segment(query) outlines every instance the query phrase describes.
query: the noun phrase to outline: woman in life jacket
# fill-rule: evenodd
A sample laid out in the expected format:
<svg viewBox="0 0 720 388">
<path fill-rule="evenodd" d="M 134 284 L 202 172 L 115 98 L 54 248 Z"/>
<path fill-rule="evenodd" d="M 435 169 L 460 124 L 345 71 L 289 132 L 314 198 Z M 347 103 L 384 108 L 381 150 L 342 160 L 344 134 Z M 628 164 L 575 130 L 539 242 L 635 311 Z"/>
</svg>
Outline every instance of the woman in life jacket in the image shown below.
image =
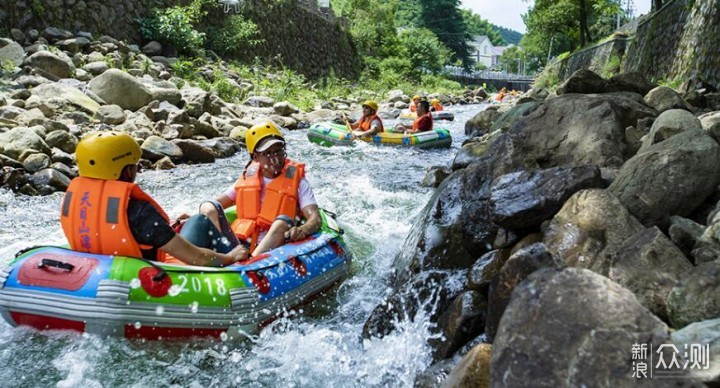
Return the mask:
<svg viewBox="0 0 720 388">
<path fill-rule="evenodd" d="M 246 134 L 246 146 L 251 158 L 239 179 L 213 200 L 200 205 L 200 214 L 191 217 L 184 225 L 181 234 L 189 240 L 201 246 L 207 246 L 216 249 L 229 249 L 240 243 L 249 245 L 252 255 L 256 256 L 292 241 L 297 241 L 305 239 L 318 231 L 321 223 L 318 207 L 311 187 L 305 177 L 304 164 L 295 162 L 286 158 L 284 138 L 277 126 L 270 121 L 251 127 Z M 224 209 L 236 204 L 237 219 L 230 224 L 225 217 Z M 297 225 L 300 218 L 305 219 L 305 224 Z"/>
<path fill-rule="evenodd" d="M 427 100 L 422 100 L 418 105 L 417 115 L 418 116 L 413 123 L 412 126 L 406 125 L 400 123 L 396 125 L 395 130 L 396 132 L 413 133 L 429 131 L 433 129 L 433 121 L 431 113 L 429 110 L 429 104 Z"/>
<path fill-rule="evenodd" d="M 418 103 L 421 101 L 421 97 L 418 95 L 414 95 L 416 96 L 413 96 L 411 101 L 409 105 L 409 111 L 412 112 L 416 112 Z"/>
<path fill-rule="evenodd" d="M 220 253 L 193 245 L 177 234 L 168 223 L 168 217 L 161 207 L 135 183 L 141 153 L 141 149 L 135 140 L 126 133 L 111 131 L 99 131 L 86 136 L 77 144 L 76 153 L 79 177 L 73 179 L 66 192 L 61 209 L 61 222 L 64 233 L 72 249 L 78 251 L 98 254 L 128 256 L 163 261 L 167 252 L 187 264 L 206 266 L 222 266 L 231 264 L 247 256 L 247 249 L 240 247 Z"/>
<path fill-rule="evenodd" d="M 382 121 L 377 114 L 378 108 L 378 104 L 371 100 L 367 100 L 362 104 L 363 112 L 362 117 L 355 122 L 351 124 L 351 128 L 355 130 L 356 129 L 363 132 L 358 136 L 364 137 L 368 137 L 384 131 L 384 127 Z"/>
</svg>

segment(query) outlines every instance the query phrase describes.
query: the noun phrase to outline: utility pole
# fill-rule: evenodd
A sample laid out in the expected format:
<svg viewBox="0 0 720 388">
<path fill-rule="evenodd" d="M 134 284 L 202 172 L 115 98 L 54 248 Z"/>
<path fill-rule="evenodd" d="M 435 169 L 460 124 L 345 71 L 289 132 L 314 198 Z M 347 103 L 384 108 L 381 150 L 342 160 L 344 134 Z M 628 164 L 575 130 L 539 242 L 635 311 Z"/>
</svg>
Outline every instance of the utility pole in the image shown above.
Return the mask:
<svg viewBox="0 0 720 388">
<path fill-rule="evenodd" d="M 552 36 L 550 42 L 549 46 L 547 62 L 546 61 L 546 66 L 550 63 L 552 48 L 553 44 L 554 36 Z"/>
</svg>

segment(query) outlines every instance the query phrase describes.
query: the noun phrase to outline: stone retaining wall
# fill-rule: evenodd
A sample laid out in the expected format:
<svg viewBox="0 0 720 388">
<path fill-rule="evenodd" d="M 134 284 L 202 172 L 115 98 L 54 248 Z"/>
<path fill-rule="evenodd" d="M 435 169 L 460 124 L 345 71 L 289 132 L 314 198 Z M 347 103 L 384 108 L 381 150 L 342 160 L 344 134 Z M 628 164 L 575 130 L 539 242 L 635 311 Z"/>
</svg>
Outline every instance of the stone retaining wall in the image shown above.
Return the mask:
<svg viewBox="0 0 720 388">
<path fill-rule="evenodd" d="M 351 79 L 359 74 L 359 61 L 349 34 L 342 21 L 325 12 L 310 8 L 293 0 L 270 1 L 266 0 L 246 0 L 244 7 L 244 15 L 255 22 L 260 28 L 265 43 L 240 59 L 250 62 L 257 56 L 267 61 L 272 60 L 274 64 L 284 65 L 314 79 L 332 73 Z M 47 27 L 57 27 L 74 32 L 85 31 L 98 35 L 106 35 L 133 43 L 144 43 L 139 31 L 140 21 L 151 14 L 154 9 L 190 3 L 189 1 L 153 0 L 117 0 L 110 2 L 99 0 L 0 0 L 0 35 L 8 37 L 10 28 L 18 28 L 24 31 L 34 28 L 41 31 Z"/>
</svg>

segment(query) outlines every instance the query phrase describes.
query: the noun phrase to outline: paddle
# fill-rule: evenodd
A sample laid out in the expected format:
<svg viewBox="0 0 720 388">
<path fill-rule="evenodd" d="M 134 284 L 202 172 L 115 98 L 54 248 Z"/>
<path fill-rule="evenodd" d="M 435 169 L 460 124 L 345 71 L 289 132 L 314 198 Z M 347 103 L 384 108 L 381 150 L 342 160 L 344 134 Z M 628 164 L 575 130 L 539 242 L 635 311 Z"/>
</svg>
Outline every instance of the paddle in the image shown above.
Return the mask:
<svg viewBox="0 0 720 388">
<path fill-rule="evenodd" d="M 350 138 L 351 140 L 355 140 L 355 137 L 353 133 L 352 128 L 347 117 L 346 117 L 345 113 L 342 113 L 342 116 L 346 125 L 348 132 L 349 130 Z"/>
</svg>

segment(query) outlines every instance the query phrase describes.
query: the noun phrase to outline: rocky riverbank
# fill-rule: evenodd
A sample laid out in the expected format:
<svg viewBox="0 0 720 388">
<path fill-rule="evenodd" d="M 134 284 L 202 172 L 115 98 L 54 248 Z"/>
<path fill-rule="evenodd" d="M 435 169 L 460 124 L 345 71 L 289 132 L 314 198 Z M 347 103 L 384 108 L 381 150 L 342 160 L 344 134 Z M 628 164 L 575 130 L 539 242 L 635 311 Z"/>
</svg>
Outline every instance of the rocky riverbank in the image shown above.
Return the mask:
<svg viewBox="0 0 720 388">
<path fill-rule="evenodd" d="M 275 101 L 267 96 L 253 95 L 241 103 L 231 103 L 174 75 L 172 65 L 179 59 L 160 56 L 164 48 L 155 41 L 141 47 L 105 36 L 95 37 L 88 33 L 74 33 L 56 28 L 47 28 L 43 32 L 11 30 L 11 38 L 0 38 L 0 61 L 2 72 L 0 87 L 0 185 L 27 195 L 47 194 L 65 190 L 76 173 L 74 158 L 75 147 L 84 134 L 93 130 L 111 128 L 129 133 L 139 141 L 143 150 L 143 163 L 146 168 L 169 169 L 180 163 L 211 163 L 217 158 L 227 157 L 243 149 L 244 131 L 257 122 L 270 119 L 289 130 L 304 128 L 317 121 L 342 121 L 342 114 L 359 115 L 361 102 L 374 96 L 371 92 L 359 92 L 354 96 L 340 96 L 319 102 L 315 110 L 304 112 L 288 101 Z M 218 75 L 209 67 L 198 70 L 207 79 L 223 76 L 231 88 L 252 92 L 256 85 L 233 72 L 224 62 L 218 61 L 213 65 L 223 71 Z M 408 103 L 411 97 L 397 89 L 382 97 L 381 111 L 383 116 L 396 118 Z M 480 103 L 487 95 L 481 90 L 468 91 L 462 96 L 430 94 L 430 98 L 438 98 L 446 104 Z"/>
<path fill-rule="evenodd" d="M 466 131 L 471 137 L 456 155 L 450 172 L 425 208 L 394 264 L 393 293 L 377 307 L 365 324 L 364 337 L 382 336 L 394 330 L 394 322 L 410 319 L 421 309 L 431 316 L 440 339 L 431 339 L 435 362 L 416 382 L 416 386 L 569 386 L 637 386 L 717 385 L 720 381 L 720 172 L 720 93 L 695 81 L 683 95 L 668 87 L 650 83 L 639 74 L 622 74 L 607 80 L 589 71 L 578 71 L 552 95 L 538 89 L 509 105 L 491 106 L 466 123 Z M 672 379 L 637 378 L 643 364 L 647 377 L 672 370 Z M 708 355 L 691 369 L 700 356 L 689 351 L 708 345 Z M 662 368 L 657 357 L 663 357 L 666 364 L 676 356 L 680 367 Z M 655 352 L 664 344 L 665 354 Z M 644 355 L 633 350 L 646 347 Z"/>
</svg>

